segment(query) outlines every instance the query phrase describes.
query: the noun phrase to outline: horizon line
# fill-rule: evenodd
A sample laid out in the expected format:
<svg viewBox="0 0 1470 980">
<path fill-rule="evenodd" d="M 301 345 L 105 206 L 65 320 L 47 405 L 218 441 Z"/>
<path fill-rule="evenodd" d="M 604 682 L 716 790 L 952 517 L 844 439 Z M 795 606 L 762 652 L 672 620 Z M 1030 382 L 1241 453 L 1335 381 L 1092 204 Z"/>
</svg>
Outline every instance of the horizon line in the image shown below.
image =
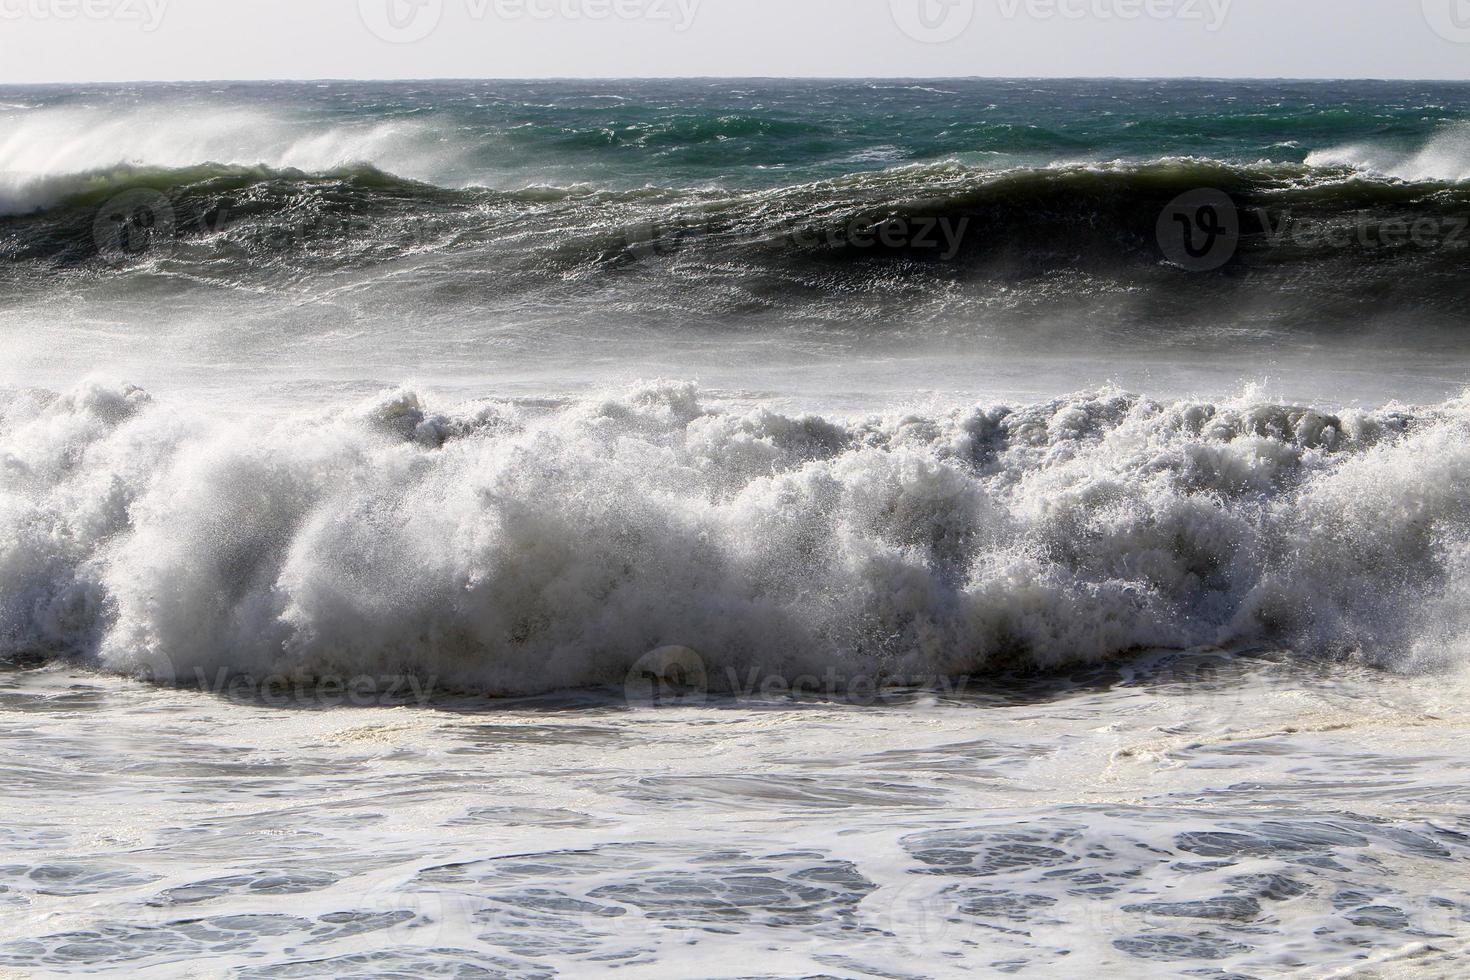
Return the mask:
<svg viewBox="0 0 1470 980">
<path fill-rule="evenodd" d="M 348 83 L 407 84 L 483 82 L 653 82 L 658 81 L 813 82 L 925 81 L 929 82 L 1010 81 L 1215 82 L 1220 83 L 1268 82 L 1319 83 L 1345 82 L 1423 84 L 1470 84 L 1470 78 L 1443 78 L 1364 76 L 1289 76 L 1079 75 L 655 75 L 625 76 L 617 75 L 571 76 L 548 75 L 544 76 L 435 76 L 413 77 L 328 76 L 318 77 L 237 77 L 158 79 L 103 79 L 0 82 L 0 88 L 56 86 L 205 84 L 303 84 Z"/>
</svg>

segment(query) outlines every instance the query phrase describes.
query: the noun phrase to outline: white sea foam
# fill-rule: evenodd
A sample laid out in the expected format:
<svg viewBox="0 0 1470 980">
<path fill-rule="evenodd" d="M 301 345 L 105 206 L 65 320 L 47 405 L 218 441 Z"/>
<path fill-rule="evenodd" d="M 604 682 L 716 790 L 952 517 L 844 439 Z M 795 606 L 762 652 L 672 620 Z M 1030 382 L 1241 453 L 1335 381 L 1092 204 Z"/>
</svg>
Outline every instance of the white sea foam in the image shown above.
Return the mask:
<svg viewBox="0 0 1470 980">
<path fill-rule="evenodd" d="M 95 176 L 124 168 L 185 168 L 208 164 L 324 172 L 358 164 L 369 164 L 404 178 L 451 183 L 463 148 L 446 144 L 430 120 L 382 120 L 322 126 L 320 122 L 256 109 L 215 107 L 203 112 L 164 104 L 123 108 L 54 107 L 8 116 L 0 130 L 0 214 L 17 214 L 47 207 L 84 188 Z"/>
<path fill-rule="evenodd" d="M 1470 181 L 1470 124 L 1460 123 L 1444 128 L 1419 149 L 1406 152 L 1375 144 L 1351 144 L 1312 152 L 1307 158 L 1307 164 L 1316 167 L 1346 167 L 1410 181 Z"/>
<path fill-rule="evenodd" d="M 1289 643 L 1306 652 L 1359 653 L 1379 663 L 1422 664 L 1463 642 L 1454 596 L 1467 587 L 1463 542 L 1470 541 L 1470 403 L 1455 401 L 1426 411 L 1323 412 L 1251 402 L 1161 403 L 1110 389 L 1017 408 L 982 407 L 942 417 L 896 416 L 855 421 L 707 411 L 689 384 L 654 384 L 552 410 L 488 403 L 437 413 L 407 390 L 337 411 L 228 422 L 178 412 L 135 389 L 90 383 L 64 396 L 11 392 L 0 450 L 7 485 L 0 509 L 0 653 L 75 653 L 119 670 L 361 672 L 415 670 L 475 689 L 523 692 L 614 682 L 647 650 L 673 644 L 697 649 L 715 672 L 752 666 L 788 673 L 832 669 L 903 678 L 1095 660 L 1143 647 Z"/>
</svg>

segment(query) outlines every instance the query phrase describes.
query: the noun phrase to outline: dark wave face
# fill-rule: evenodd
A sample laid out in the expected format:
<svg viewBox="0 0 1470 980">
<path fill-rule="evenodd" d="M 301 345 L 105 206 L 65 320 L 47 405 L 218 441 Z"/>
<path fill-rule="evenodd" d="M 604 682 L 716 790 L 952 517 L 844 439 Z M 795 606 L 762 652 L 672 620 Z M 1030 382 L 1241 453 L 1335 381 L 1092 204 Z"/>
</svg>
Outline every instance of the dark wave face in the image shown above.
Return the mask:
<svg viewBox="0 0 1470 980">
<path fill-rule="evenodd" d="M 1275 290 L 1281 303 L 1269 313 L 1281 321 L 1348 325 L 1355 314 L 1409 310 L 1453 320 L 1463 309 L 1463 277 L 1470 254 L 1470 183 L 1390 180 L 1293 164 L 1228 165 L 1210 160 L 986 171 L 945 162 L 764 191 L 539 189 L 506 192 L 475 188 L 449 190 L 403 180 L 365 166 L 319 174 L 213 166 L 174 170 L 126 168 L 89 178 L 89 188 L 41 211 L 8 219 L 5 249 L 17 277 L 34 289 L 59 272 L 115 279 L 146 278 L 183 289 L 218 270 L 236 284 L 267 290 L 427 259 L 415 287 L 429 301 L 452 304 L 464 288 L 453 277 L 494 267 L 501 295 L 555 294 L 570 277 L 582 296 L 619 294 L 631 280 L 641 291 L 617 303 L 629 314 L 672 306 L 689 316 L 764 313 L 779 316 L 786 304 L 817 303 L 891 281 L 902 303 L 918 287 L 962 290 L 958 302 L 982 300 L 998 287 L 1028 287 L 1061 274 L 1088 278 L 1084 291 L 1147 290 L 1157 313 L 1177 313 L 1208 296 Z M 716 272 L 738 300 L 686 289 L 685 279 Z M 1229 226 L 1214 219 L 1216 198 Z M 1058 297 L 1037 290 L 1038 306 Z"/>
<path fill-rule="evenodd" d="M 846 343 L 845 337 L 1059 349 L 1085 335 L 1126 345 L 1210 342 L 1316 344 L 1307 337 L 1414 336 L 1456 346 L 1467 316 L 1463 287 L 1470 251 L 1470 87 L 1462 84 L 950 81 L 910 82 L 487 83 L 175 86 L 0 90 L 0 322 L 69 333 L 93 356 L 109 350 L 109 324 L 175 338 L 194 359 L 329 356 L 349 365 L 394 343 L 403 364 L 464 362 L 488 351 L 574 357 L 591 338 L 617 360 L 619 337 L 667 346 L 731 332 L 781 345 Z"/>
</svg>

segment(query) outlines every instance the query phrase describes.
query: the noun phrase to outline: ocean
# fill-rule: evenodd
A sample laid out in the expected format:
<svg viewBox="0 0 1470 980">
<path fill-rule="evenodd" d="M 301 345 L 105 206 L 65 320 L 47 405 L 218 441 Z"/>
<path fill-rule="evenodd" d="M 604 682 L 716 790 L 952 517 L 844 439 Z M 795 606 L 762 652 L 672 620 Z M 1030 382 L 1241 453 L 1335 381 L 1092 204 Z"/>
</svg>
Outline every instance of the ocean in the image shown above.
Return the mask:
<svg viewBox="0 0 1470 980">
<path fill-rule="evenodd" d="M 1125 972 L 1144 977 L 1457 976 L 1470 969 L 1470 793 L 1461 752 L 1470 686 L 1470 83 L 950 79 L 222 83 L 0 87 L 0 711 L 8 817 L 0 824 L 0 973 L 263 976 L 947 977 Z"/>
</svg>

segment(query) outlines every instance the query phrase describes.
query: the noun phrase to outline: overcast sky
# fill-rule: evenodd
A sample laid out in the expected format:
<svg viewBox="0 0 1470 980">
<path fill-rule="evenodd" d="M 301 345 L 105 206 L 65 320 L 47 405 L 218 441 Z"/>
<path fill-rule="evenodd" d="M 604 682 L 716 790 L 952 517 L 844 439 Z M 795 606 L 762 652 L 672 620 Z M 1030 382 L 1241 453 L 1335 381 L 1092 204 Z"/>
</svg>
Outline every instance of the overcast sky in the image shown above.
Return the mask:
<svg viewBox="0 0 1470 980">
<path fill-rule="evenodd" d="M 1470 0 L 0 0 L 0 82 L 182 79 L 689 76 L 1153 76 L 1445 78 L 1470 79 Z"/>
</svg>

